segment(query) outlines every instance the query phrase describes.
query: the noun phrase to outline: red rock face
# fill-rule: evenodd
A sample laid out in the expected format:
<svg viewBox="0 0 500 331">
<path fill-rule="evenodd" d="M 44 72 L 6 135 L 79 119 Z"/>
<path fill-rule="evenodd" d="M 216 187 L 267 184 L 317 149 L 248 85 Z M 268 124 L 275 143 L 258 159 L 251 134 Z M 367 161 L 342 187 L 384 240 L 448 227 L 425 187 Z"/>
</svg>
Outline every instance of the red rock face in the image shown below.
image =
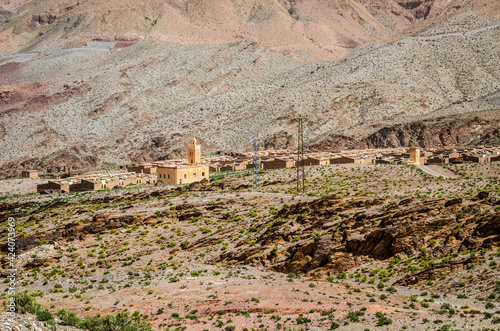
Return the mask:
<svg viewBox="0 0 500 331">
<path fill-rule="evenodd" d="M 27 66 L 27 62 L 8 62 L 8 63 L 1 65 L 0 66 L 0 84 L 3 85 L 1 82 L 12 81 L 16 80 L 16 77 L 18 77 L 21 69 Z"/>
<path fill-rule="evenodd" d="M 0 86 L 0 110 L 3 108 L 8 109 L 36 98 L 43 96 L 45 91 L 43 84 L 26 82 L 23 82 L 18 84 L 12 85 Z"/>
</svg>

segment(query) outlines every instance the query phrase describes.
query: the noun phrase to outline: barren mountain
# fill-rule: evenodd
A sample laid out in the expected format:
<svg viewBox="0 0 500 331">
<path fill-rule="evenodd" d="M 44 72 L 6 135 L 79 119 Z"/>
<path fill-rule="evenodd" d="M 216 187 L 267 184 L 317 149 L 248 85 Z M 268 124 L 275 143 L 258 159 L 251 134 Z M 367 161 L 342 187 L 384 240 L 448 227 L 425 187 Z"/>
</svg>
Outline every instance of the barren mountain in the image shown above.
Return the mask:
<svg viewBox="0 0 500 331">
<path fill-rule="evenodd" d="M 362 0 L 357 2 L 350 0 L 255 0 L 251 1 L 231 0 L 214 1 L 200 0 L 137 1 L 55 0 L 31 1 L 6 1 L 2 12 L 3 24 L 0 42 L 7 51 L 41 51 L 60 41 L 88 41 L 96 38 L 109 39 L 122 38 L 154 40 L 188 45 L 197 44 L 222 44 L 239 41 L 252 41 L 297 58 L 312 60 L 328 60 L 337 59 L 359 44 L 369 42 L 384 42 L 400 35 L 405 31 L 421 27 L 450 16 L 464 10 L 473 10 L 479 13 L 498 15 L 499 4 L 495 1 L 439 0 L 435 1 L 423 0 Z"/>
<path fill-rule="evenodd" d="M 500 23 L 498 1 L 235 1 L 156 1 L 138 2 L 56 1 L 9 1 L 0 12 L 0 44 L 4 53 L 0 59 L 0 167 L 6 172 L 55 163 L 71 163 L 77 166 L 90 166 L 158 159 L 178 154 L 188 138 L 196 135 L 210 148 L 237 151 L 250 149 L 248 138 L 258 135 L 264 138 L 264 147 L 292 147 L 294 126 L 290 118 L 295 113 L 310 114 L 306 129 L 308 144 L 315 146 L 398 146 L 410 143 L 426 146 L 445 143 L 471 144 L 498 141 L 500 73 Z M 410 138 L 386 138 L 385 133 L 401 130 Z M 425 120 L 434 123 L 430 132 L 417 132 Z M 449 132 L 452 122 L 462 130 L 460 134 Z M 427 139 L 436 135 L 451 138 Z"/>
</svg>

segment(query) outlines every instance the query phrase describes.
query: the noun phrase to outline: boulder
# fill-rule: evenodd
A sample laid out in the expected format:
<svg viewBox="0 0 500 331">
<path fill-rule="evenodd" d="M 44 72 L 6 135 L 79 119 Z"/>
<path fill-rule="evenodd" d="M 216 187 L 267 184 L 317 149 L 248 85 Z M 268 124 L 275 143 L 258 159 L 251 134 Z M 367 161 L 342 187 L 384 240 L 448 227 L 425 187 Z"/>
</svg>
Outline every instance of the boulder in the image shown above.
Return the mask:
<svg viewBox="0 0 500 331">
<path fill-rule="evenodd" d="M 456 205 L 462 204 L 463 200 L 462 198 L 455 198 L 450 200 L 449 200 L 445 202 L 445 207 L 448 207 Z"/>
</svg>

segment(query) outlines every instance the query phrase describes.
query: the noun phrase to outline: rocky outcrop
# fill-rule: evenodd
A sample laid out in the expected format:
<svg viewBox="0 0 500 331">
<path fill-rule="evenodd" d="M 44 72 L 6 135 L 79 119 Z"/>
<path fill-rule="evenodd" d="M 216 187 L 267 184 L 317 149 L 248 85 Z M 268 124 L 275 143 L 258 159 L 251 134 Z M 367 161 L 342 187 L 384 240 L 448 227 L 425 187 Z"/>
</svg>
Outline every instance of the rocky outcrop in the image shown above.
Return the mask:
<svg viewBox="0 0 500 331">
<path fill-rule="evenodd" d="M 28 270 L 36 267 L 40 267 L 47 263 L 51 263 L 55 262 L 61 258 L 62 254 L 58 250 L 55 245 L 42 245 L 44 246 L 37 247 L 33 249 L 28 252 L 23 253 L 16 256 L 14 268 L 19 272 L 23 270 Z M 5 276 L 9 275 L 8 265 L 9 261 L 6 257 L 0 261 L 2 262 L 3 274 Z"/>
<path fill-rule="evenodd" d="M 496 144 L 499 140 L 499 130 L 500 120 L 496 119 L 484 119 L 478 116 L 471 117 L 461 116 L 452 116 L 448 117 L 443 117 L 384 127 L 354 143 L 348 144 L 349 148 L 375 148 L 398 147 L 417 146 L 425 148 L 452 145 L 459 146 L 489 144 Z M 336 139 L 338 146 L 345 146 L 341 139 Z"/>
<path fill-rule="evenodd" d="M 474 257 L 459 261 L 450 261 L 442 263 L 435 264 L 421 271 L 416 272 L 406 276 L 398 280 L 394 283 L 395 285 L 410 286 L 420 284 L 438 279 L 444 276 L 449 276 L 454 274 L 460 271 L 466 270 L 469 265 L 483 263 L 485 258 L 478 257 Z"/>
<path fill-rule="evenodd" d="M 260 248 L 238 249 L 222 254 L 218 260 L 222 262 L 234 262 L 270 268 L 280 272 L 317 275 L 324 274 L 334 274 L 354 268 L 363 261 L 377 260 L 382 261 L 395 257 L 402 259 L 424 256 L 429 259 L 475 249 L 499 247 L 500 243 L 500 214 L 490 212 L 500 202 L 492 199 L 474 199 L 470 200 L 456 199 L 431 199 L 424 201 L 413 199 L 405 199 L 396 204 L 387 204 L 383 201 L 359 198 L 347 201 L 339 197 L 324 197 L 311 202 L 303 202 L 281 209 L 276 216 L 277 220 L 294 219 L 284 225 L 276 221 L 260 232 L 256 242 Z M 419 277 L 423 280 L 444 273 L 462 270 L 458 264 L 448 263 L 423 271 Z M 266 249 L 278 245 L 283 245 L 287 248 L 281 252 Z M 483 214 L 478 211 L 490 209 L 489 214 Z M 382 212 L 379 205 L 383 205 Z"/>
<path fill-rule="evenodd" d="M 11 19 L 12 15 L 12 12 L 5 10 L 0 7 L 0 24 L 6 23 L 7 22 Z"/>
</svg>

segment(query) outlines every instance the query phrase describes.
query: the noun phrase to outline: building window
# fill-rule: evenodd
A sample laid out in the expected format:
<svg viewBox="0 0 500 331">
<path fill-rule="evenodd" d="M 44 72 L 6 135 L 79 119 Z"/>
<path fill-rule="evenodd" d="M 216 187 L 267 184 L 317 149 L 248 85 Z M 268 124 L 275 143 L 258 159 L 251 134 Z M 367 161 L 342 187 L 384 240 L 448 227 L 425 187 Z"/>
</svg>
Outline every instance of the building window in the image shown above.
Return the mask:
<svg viewBox="0 0 500 331">
<path fill-rule="evenodd" d="M 202 177 L 205 177 L 205 172 L 202 172 Z"/>
<path fill-rule="evenodd" d="M 168 175 L 168 179 L 170 179 L 170 175 Z"/>
<path fill-rule="evenodd" d="M 193 173 L 193 178 L 196 178 L 196 173 Z"/>
<path fill-rule="evenodd" d="M 184 173 L 184 179 L 188 178 L 187 177 L 186 173 L 185 175 Z"/>
</svg>

